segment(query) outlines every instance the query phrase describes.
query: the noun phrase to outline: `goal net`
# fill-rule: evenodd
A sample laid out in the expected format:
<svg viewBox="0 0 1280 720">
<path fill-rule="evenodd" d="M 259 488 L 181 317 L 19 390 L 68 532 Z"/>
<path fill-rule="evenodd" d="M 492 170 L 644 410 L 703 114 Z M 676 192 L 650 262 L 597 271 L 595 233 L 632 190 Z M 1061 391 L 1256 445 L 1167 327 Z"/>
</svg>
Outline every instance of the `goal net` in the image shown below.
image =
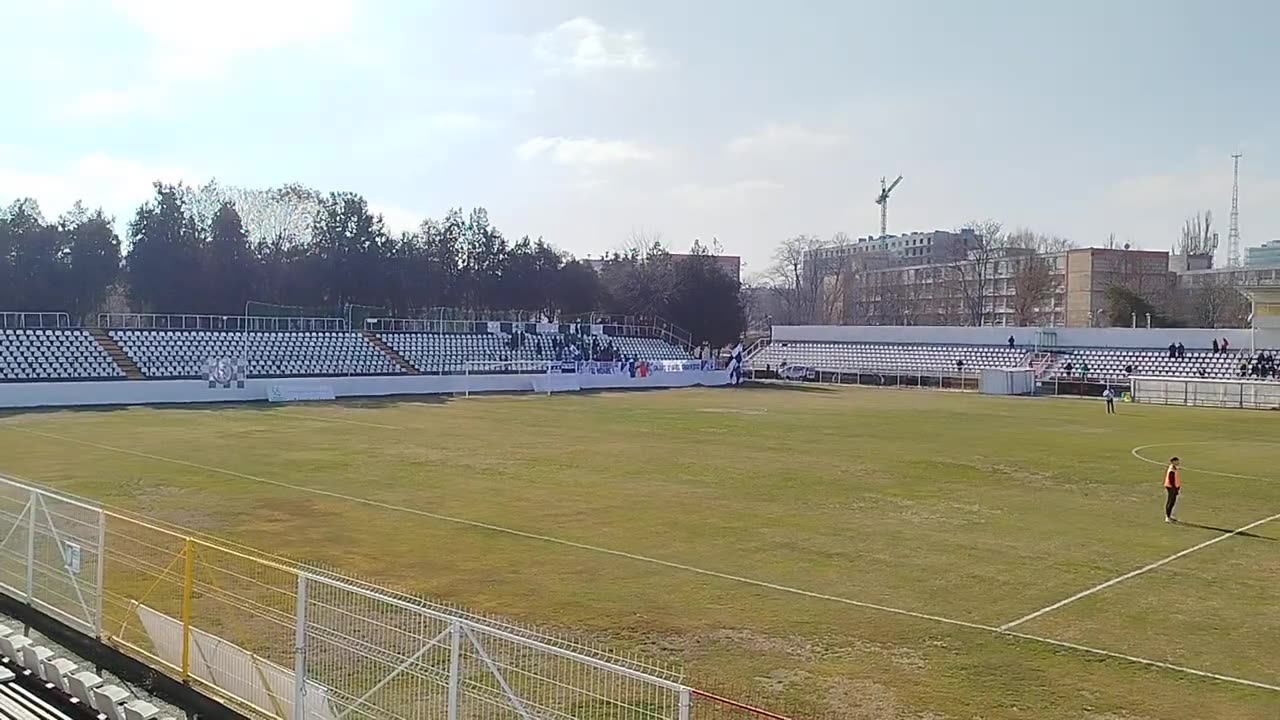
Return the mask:
<svg viewBox="0 0 1280 720">
<path fill-rule="evenodd" d="M 514 389 L 531 389 L 536 393 L 550 393 L 557 383 L 548 382 L 548 378 L 560 375 L 564 369 L 562 363 L 543 360 L 519 360 L 515 361 L 471 361 L 464 363 L 464 382 L 462 391 L 454 394 L 468 397 L 474 392 L 512 391 Z M 513 376 L 529 377 L 530 384 L 514 380 Z"/>
</svg>

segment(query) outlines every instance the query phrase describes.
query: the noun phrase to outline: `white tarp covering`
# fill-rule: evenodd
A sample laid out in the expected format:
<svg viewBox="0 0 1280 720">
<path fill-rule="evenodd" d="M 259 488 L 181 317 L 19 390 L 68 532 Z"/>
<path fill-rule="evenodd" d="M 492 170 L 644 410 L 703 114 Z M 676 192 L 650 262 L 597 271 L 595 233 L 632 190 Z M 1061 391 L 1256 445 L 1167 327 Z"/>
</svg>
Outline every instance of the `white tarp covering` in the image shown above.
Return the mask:
<svg viewBox="0 0 1280 720">
<path fill-rule="evenodd" d="M 191 634 L 190 671 L 192 675 L 239 699 L 281 718 L 293 718 L 295 683 L 293 671 L 259 657 L 226 640 L 193 628 Z M 183 639 L 182 622 L 143 605 L 139 605 L 137 611 L 157 656 L 174 667 L 181 667 Z M 334 720 L 335 716 L 330 706 L 325 688 L 308 680 L 306 692 L 306 717 L 321 720 Z"/>
<path fill-rule="evenodd" d="M 1026 368 L 988 368 L 980 370 L 979 389 L 982 394 L 1007 395 L 1022 395 L 1035 393 L 1035 376 L 1033 370 Z"/>
</svg>

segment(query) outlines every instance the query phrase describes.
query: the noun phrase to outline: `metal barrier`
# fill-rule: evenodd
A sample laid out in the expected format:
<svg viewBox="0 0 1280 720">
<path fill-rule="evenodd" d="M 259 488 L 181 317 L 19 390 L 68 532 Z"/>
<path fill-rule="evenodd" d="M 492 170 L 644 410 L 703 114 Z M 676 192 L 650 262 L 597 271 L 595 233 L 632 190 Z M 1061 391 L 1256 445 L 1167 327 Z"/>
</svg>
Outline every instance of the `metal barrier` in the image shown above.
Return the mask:
<svg viewBox="0 0 1280 720">
<path fill-rule="evenodd" d="M 202 330 L 265 331 L 336 331 L 349 329 L 346 318 L 332 317 L 300 317 L 232 316 L 176 314 L 99 313 L 96 327 L 107 329 L 169 329 Z"/>
<path fill-rule="evenodd" d="M 1219 380 L 1202 378 L 1134 377 L 1131 381 L 1134 402 L 1153 404 L 1250 409 L 1280 409 L 1280 384 L 1274 381 L 1246 379 L 1232 380 Z"/>
<path fill-rule="evenodd" d="M 71 327 L 69 316 L 67 312 L 0 312 L 0 328 L 7 328 L 11 329 L 28 328 L 40 329 L 45 328 L 64 328 Z"/>
<path fill-rule="evenodd" d="M 685 686 L 676 674 L 611 657 L 496 622 L 230 544 L 205 538 L 124 512 L 102 508 L 17 481 L 0 478 L 0 591 L 30 604 L 192 686 L 248 716 L 272 720 L 403 720 L 493 718 L 553 720 L 591 717 L 636 720 L 689 720 L 693 718 L 780 718 Z"/>
<path fill-rule="evenodd" d="M 88 634 L 97 634 L 101 628 L 101 594 L 103 566 L 100 555 L 105 518 L 98 509 L 81 502 L 51 494 L 23 484 L 0 478 L 0 590 L 31 605 Z"/>
<path fill-rule="evenodd" d="M 924 388 L 975 391 L 979 389 L 979 369 L 950 372 L 906 372 L 899 370 L 879 370 L 859 368 L 814 368 L 795 365 L 777 369 L 763 370 L 754 367 L 750 368 L 749 379 L 789 379 L 796 382 L 905 388 Z M 806 373 L 803 378 L 788 378 L 781 376 L 788 369 L 804 369 Z"/>
</svg>

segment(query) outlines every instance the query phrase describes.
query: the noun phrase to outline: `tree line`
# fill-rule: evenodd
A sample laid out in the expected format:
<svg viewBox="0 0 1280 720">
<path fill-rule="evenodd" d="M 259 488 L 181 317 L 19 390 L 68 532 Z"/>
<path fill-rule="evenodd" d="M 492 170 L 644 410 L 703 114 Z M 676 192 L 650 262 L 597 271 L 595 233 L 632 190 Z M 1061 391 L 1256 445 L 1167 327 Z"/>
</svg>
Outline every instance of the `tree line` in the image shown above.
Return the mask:
<svg viewBox="0 0 1280 720">
<path fill-rule="evenodd" d="M 425 219 L 414 231 L 393 233 L 362 196 L 351 192 L 323 193 L 297 185 L 260 191 L 212 184 L 200 187 L 156 183 L 154 195 L 137 209 L 127 225 L 127 243 L 122 243 L 109 216 L 78 205 L 56 220 L 46 220 L 34 200 L 22 199 L 0 210 L 0 308 L 37 311 L 64 310 L 79 318 L 108 306 L 115 311 L 240 315 L 249 301 L 331 310 L 349 304 L 375 307 L 379 316 L 420 317 L 431 307 L 459 308 L 480 312 L 518 310 L 554 321 L 590 312 L 659 316 L 690 331 L 696 341 L 724 345 L 740 336 L 744 321 L 738 279 L 720 270 L 711 251 L 695 239 L 690 253 L 677 259 L 659 242 L 612 253 L 595 268 L 539 238 L 510 239 L 492 223 L 485 208 L 451 210 L 441 219 Z"/>
</svg>

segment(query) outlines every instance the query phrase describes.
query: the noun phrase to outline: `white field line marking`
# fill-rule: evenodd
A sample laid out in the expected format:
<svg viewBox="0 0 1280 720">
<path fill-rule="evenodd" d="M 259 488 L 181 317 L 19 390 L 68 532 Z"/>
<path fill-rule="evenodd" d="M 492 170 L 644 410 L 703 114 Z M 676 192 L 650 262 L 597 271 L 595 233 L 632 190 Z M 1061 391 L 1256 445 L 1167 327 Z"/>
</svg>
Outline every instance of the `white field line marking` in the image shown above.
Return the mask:
<svg viewBox="0 0 1280 720">
<path fill-rule="evenodd" d="M 890 613 L 958 626 L 991 631 L 996 628 L 975 623 L 854 600 L 790 587 L 627 552 L 514 529 L 467 519 L 433 513 L 418 509 L 265 478 L 207 465 L 142 452 L 10 425 L 12 430 L 123 454 L 180 465 L 283 488 L 425 517 L 429 518 L 625 558 L 732 581 Z"/>
<path fill-rule="evenodd" d="M 1263 441 L 1192 441 L 1180 443 L 1161 443 L 1139 446 L 1131 450 L 1131 454 L 1136 458 L 1144 462 L 1162 466 L 1167 465 L 1167 461 L 1153 459 L 1142 456 L 1139 451 L 1151 448 L 1162 447 L 1179 447 L 1185 445 L 1218 444 L 1276 444 Z M 1188 470 L 1199 473 L 1231 478 L 1271 482 L 1275 479 L 1263 477 L 1198 469 L 1187 466 L 1182 466 L 1184 470 Z"/>
<path fill-rule="evenodd" d="M 1180 672 L 1211 679 L 1273 691 L 1280 692 L 1280 686 L 1196 669 L 1165 662 L 1109 651 L 1064 641 L 1013 631 L 996 630 L 1000 634 L 1074 650 Z"/>
<path fill-rule="evenodd" d="M 1006 631 L 1012 628 L 1132 578 L 1156 569 L 1185 556 L 1269 522 L 1280 519 L 1280 512 L 1249 524 L 1225 534 L 1220 535 L 1140 568 L 1121 575 L 1015 620 L 1000 626 L 999 630 Z"/>
<path fill-rule="evenodd" d="M 1000 626 L 998 630 L 1005 631 L 1134 577 L 1156 569 L 1187 555 L 1269 522 L 1280 519 L 1280 512 L 1216 537 L 1152 563 L 1114 578 L 1015 620 Z M 1144 449 L 1163 446 L 1214 443 L 1219 441 L 1195 441 L 1183 443 L 1168 443 L 1152 444 L 1136 447 L 1130 453 L 1138 459 L 1152 464 L 1163 465 L 1163 462 L 1143 457 L 1139 452 Z M 1198 472 L 1244 479 L 1267 480 L 1260 477 L 1200 470 Z"/>
<path fill-rule="evenodd" d="M 296 419 L 345 424 L 373 428 L 395 430 L 407 430 L 408 428 L 397 426 L 360 421 L 309 414 L 298 413 L 280 410 L 268 413 L 273 415 L 292 418 Z"/>
<path fill-rule="evenodd" d="M 218 473 L 251 481 L 395 511 L 408 513 L 443 521 L 629 559 L 701 575 L 802 596 L 908 617 L 1033 641 L 1093 654 L 1176 671 L 1232 683 L 1280 692 L 1280 686 L 1210 672 L 1018 632 L 1007 631 L 993 626 L 923 613 L 821 593 L 631 553 L 475 521 L 432 513 L 408 507 L 272 480 L 225 469 L 111 446 L 7 424 L 8 429 L 104 450 Z"/>
</svg>

